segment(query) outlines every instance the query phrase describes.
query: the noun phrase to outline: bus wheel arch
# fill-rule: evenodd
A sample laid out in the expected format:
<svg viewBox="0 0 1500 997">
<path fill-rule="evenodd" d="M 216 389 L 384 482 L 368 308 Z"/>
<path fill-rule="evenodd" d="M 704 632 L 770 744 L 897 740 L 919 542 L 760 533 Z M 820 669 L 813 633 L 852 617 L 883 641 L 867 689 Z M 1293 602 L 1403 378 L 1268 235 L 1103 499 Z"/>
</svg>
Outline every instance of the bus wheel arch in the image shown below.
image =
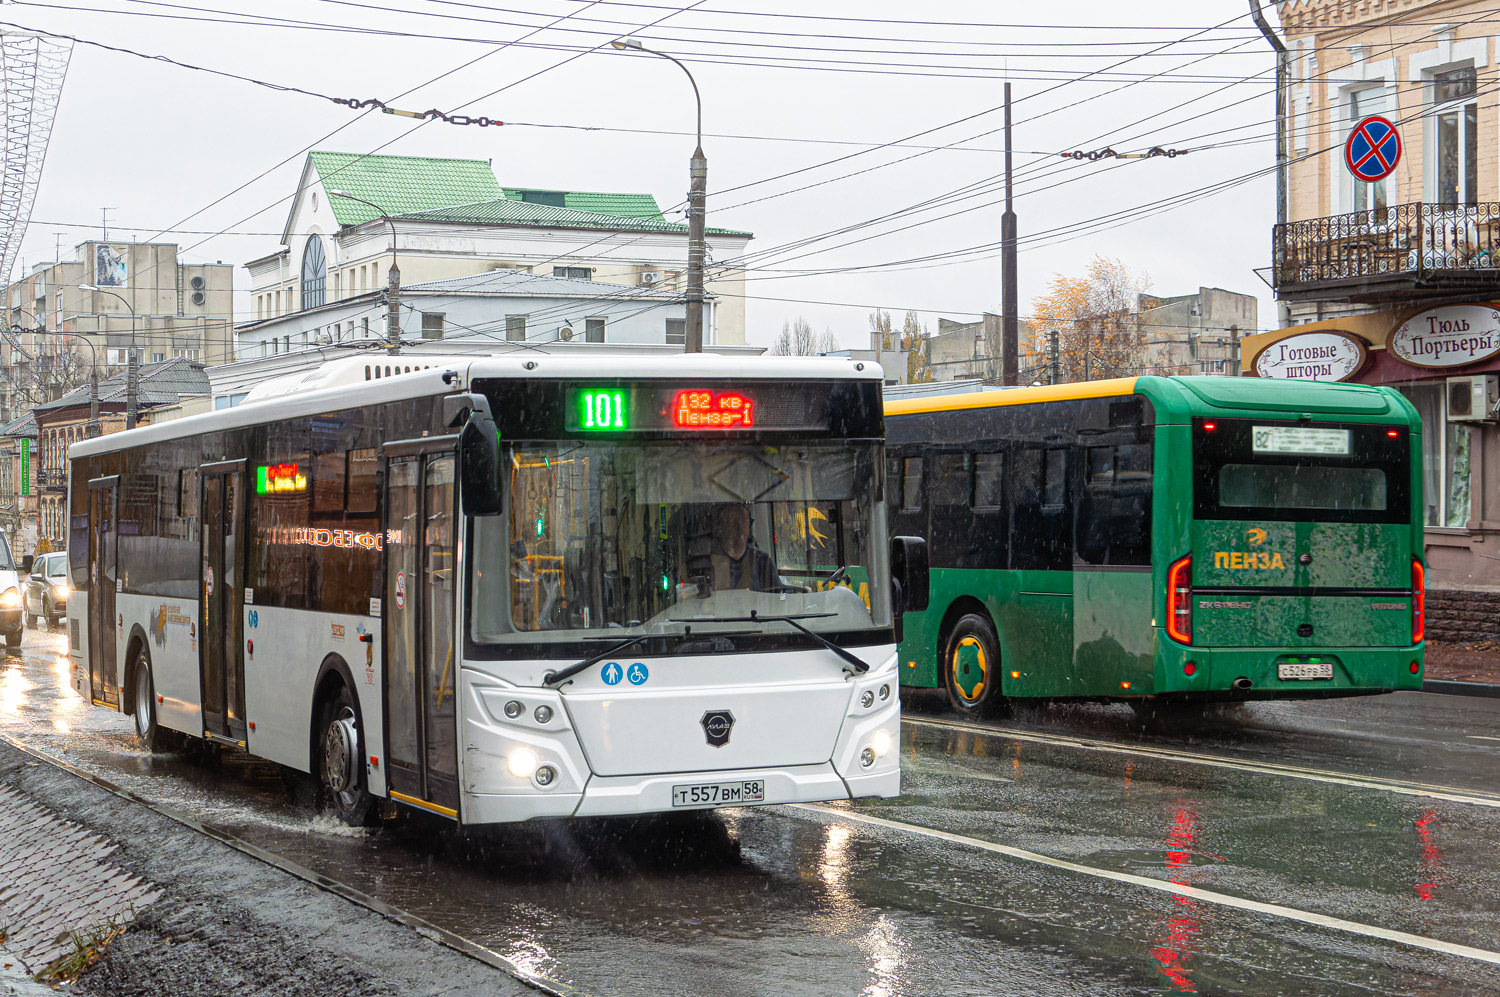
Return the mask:
<svg viewBox="0 0 1500 997">
<path fill-rule="evenodd" d="M 974 597 L 962 597 L 951 604 L 945 613 L 939 630 L 938 653 L 939 671 L 951 706 L 959 713 L 970 716 L 982 716 L 994 711 L 1003 700 L 1000 666 L 1001 658 L 997 628 L 986 606 Z"/>
<path fill-rule="evenodd" d="M 149 649 L 144 633 L 136 626 L 127 642 L 125 691 L 121 698 L 121 712 L 133 715 L 136 739 L 147 750 L 154 753 L 167 750 L 175 745 L 176 739 L 173 734 L 160 726 L 156 703 L 153 669 Z"/>
<path fill-rule="evenodd" d="M 124 690 L 121 699 L 120 708 L 122 713 L 134 714 L 136 707 L 136 697 L 138 674 L 143 663 L 148 670 L 151 664 L 147 643 L 146 634 L 139 624 L 133 624 L 127 638 L 124 659 L 126 663 Z"/>
<path fill-rule="evenodd" d="M 369 793 L 364 759 L 367 753 L 364 723 L 351 671 L 340 656 L 331 653 L 323 662 L 315 685 L 310 730 L 310 767 L 320 789 L 321 802 L 342 821 L 353 826 L 367 826 L 376 814 L 375 800 Z"/>
</svg>

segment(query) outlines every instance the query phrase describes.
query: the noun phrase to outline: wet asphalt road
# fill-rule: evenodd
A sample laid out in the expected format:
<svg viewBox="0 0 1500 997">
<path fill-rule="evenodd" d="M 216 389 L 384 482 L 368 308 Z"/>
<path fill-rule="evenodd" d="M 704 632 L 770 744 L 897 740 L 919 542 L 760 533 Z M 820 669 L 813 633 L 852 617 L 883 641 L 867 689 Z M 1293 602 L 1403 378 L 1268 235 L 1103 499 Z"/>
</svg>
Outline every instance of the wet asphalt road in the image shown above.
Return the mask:
<svg viewBox="0 0 1500 997">
<path fill-rule="evenodd" d="M 128 718 L 86 705 L 68 690 L 63 634 L 28 632 L 22 654 L 8 656 L 0 673 L 0 732 L 469 937 L 531 969 L 591 994 L 1165 994 L 1500 994 L 1500 701 L 1416 694 L 1300 704 L 1259 704 L 1194 720 L 1140 721 L 1124 706 L 1021 707 L 986 728 L 952 724 L 935 698 L 913 697 L 903 735 L 903 798 L 822 809 L 783 807 L 724 811 L 692 819 L 521 825 L 459 841 L 420 821 L 360 832 L 297 807 L 274 766 L 233 756 L 147 755 L 132 745 Z M 1461 956 L 1381 936 L 1387 930 L 1482 951 Z M 1190 885 L 1205 892 L 1185 896 L 1148 888 L 1130 877 Z M 1310 914 L 1343 919 L 1343 928 L 1306 923 Z M 1219 898 L 1270 905 L 1247 911 Z"/>
</svg>

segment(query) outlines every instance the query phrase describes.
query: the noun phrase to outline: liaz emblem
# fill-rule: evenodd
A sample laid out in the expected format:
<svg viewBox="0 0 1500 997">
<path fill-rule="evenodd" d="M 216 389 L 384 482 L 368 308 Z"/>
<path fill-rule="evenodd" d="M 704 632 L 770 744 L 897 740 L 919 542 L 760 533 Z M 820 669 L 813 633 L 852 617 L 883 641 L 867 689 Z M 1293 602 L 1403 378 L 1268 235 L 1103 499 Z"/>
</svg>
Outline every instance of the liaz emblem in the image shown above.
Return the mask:
<svg viewBox="0 0 1500 997">
<path fill-rule="evenodd" d="M 712 710 L 705 713 L 700 722 L 705 732 L 707 742 L 710 746 L 721 747 L 729 742 L 731 731 L 735 721 L 731 712 L 727 710 Z"/>
<path fill-rule="evenodd" d="M 1258 546 L 1265 542 L 1268 535 L 1266 530 L 1259 528 L 1252 528 L 1247 531 L 1247 539 L 1250 546 Z"/>
</svg>

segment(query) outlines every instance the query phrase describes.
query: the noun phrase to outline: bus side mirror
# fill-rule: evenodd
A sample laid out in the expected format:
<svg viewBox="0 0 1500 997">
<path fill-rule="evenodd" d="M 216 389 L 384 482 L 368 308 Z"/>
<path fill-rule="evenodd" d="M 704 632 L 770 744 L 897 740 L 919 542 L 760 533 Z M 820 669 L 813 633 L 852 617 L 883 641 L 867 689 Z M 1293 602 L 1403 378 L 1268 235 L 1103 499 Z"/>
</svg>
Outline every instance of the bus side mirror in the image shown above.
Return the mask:
<svg viewBox="0 0 1500 997">
<path fill-rule="evenodd" d="M 908 612 L 921 612 L 928 608 L 930 596 L 930 574 L 927 542 L 920 537 L 898 536 L 891 539 L 891 556 L 892 576 L 897 585 L 896 591 L 897 599 L 894 610 L 897 615 Z"/>
<path fill-rule="evenodd" d="M 501 514 L 502 508 L 499 468 L 500 462 L 498 430 L 492 418 L 486 413 L 477 410 L 471 413 L 460 435 L 461 494 L 464 513 L 470 516 L 487 516 Z"/>
</svg>

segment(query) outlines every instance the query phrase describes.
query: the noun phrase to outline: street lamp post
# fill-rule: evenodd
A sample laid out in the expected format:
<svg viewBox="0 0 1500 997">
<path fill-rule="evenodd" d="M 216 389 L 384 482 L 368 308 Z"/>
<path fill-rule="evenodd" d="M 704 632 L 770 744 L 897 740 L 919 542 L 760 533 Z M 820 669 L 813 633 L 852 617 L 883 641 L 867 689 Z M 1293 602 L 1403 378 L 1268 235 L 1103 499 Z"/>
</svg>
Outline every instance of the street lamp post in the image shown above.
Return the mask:
<svg viewBox="0 0 1500 997">
<path fill-rule="evenodd" d="M 130 348 L 127 360 L 127 391 L 126 430 L 136 428 L 138 411 L 138 386 L 139 378 L 136 333 L 137 316 L 129 300 L 117 292 L 91 284 L 79 284 L 80 289 L 112 295 L 125 304 L 131 315 Z"/>
<path fill-rule="evenodd" d="M 367 205 L 379 213 L 381 218 L 390 225 L 392 234 L 392 264 L 388 273 L 387 302 L 387 347 L 392 354 L 399 354 L 401 345 L 399 305 L 400 273 L 397 261 L 397 232 L 394 221 L 386 211 L 378 205 L 338 189 L 330 189 L 327 194 Z"/>
<path fill-rule="evenodd" d="M 689 235 L 688 262 L 688 285 L 686 297 L 685 352 L 696 353 L 703 350 L 704 276 L 706 257 L 706 208 L 707 160 L 702 148 L 702 105 L 700 91 L 691 73 L 681 61 L 665 53 L 644 47 L 638 39 L 627 38 L 611 41 L 612 48 L 622 51 L 636 51 L 665 58 L 683 70 L 692 85 L 697 109 L 697 142 L 690 164 L 690 185 L 688 203 Z"/>
</svg>

